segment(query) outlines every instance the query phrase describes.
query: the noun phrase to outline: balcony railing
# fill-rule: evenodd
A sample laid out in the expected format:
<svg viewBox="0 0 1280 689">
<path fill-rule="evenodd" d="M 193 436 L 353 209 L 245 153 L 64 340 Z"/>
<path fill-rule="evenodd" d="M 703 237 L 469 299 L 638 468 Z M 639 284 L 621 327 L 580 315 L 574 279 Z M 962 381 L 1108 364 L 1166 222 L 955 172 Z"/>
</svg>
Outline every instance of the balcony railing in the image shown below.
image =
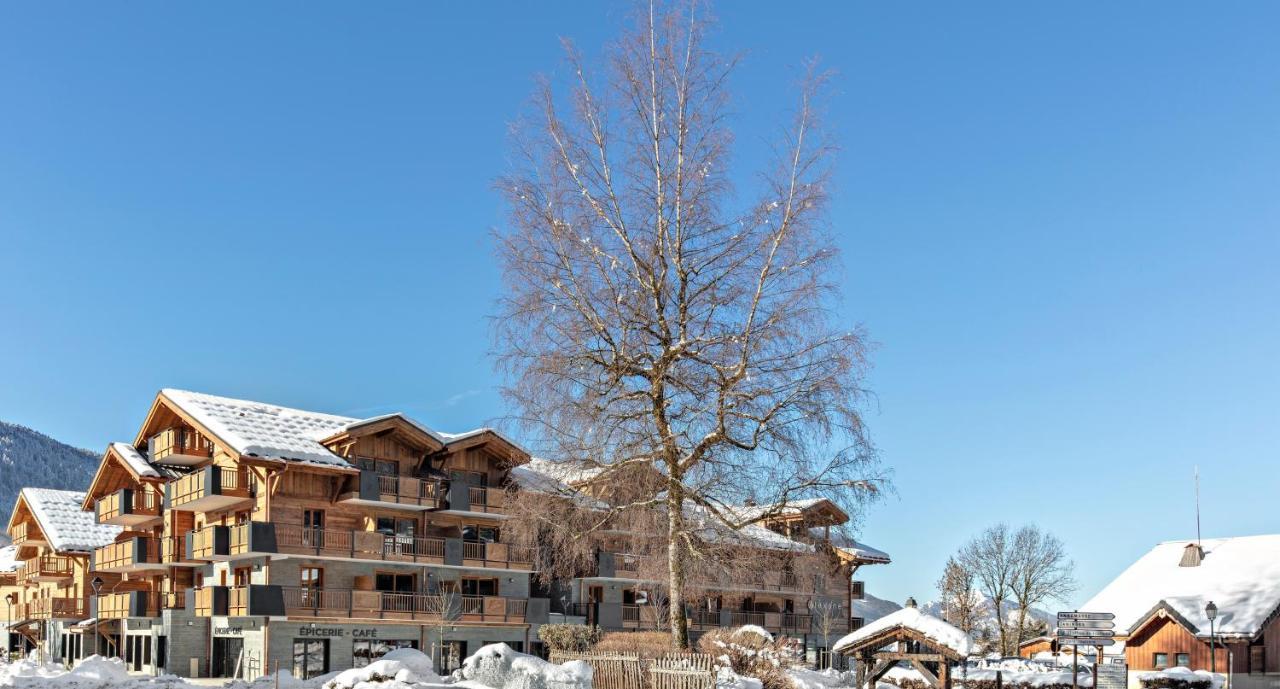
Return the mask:
<svg viewBox="0 0 1280 689">
<path fill-rule="evenodd" d="M 82 619 L 87 616 L 85 600 L 81 598 L 52 597 L 36 599 L 27 603 L 27 613 L 30 618 L 53 619 L 71 618 Z"/>
<path fill-rule="evenodd" d="M 161 539 L 161 562 L 166 565 L 198 565 L 204 562 L 191 556 L 187 548 L 189 532 L 175 536 L 168 536 Z"/>
<path fill-rule="evenodd" d="M 213 616 L 282 616 L 286 614 L 282 595 L 282 587 L 275 585 L 249 585 L 232 587 L 220 586 L 208 586 L 196 589 L 193 610 L 196 616 L 206 617 Z"/>
<path fill-rule="evenodd" d="M 249 500 L 253 495 L 249 472 L 244 469 L 218 466 L 209 466 L 180 478 L 166 485 L 167 503 L 170 509 L 178 509 L 203 512 L 224 509 Z"/>
<path fill-rule="evenodd" d="M 521 566 L 526 567 L 532 567 L 534 556 L 533 549 L 506 544 L 474 541 L 463 541 L 463 555 L 464 563 L 468 566 L 495 567 Z"/>
<path fill-rule="evenodd" d="M 32 584 L 38 582 L 59 582 L 71 579 L 74 573 L 74 562 L 71 557 L 52 555 L 43 555 L 26 561 L 18 570 L 17 579 L 19 584 Z"/>
<path fill-rule="evenodd" d="M 691 625 L 702 627 L 719 627 L 721 616 L 719 611 L 715 611 L 703 609 L 694 609 L 688 616 L 688 620 Z"/>
<path fill-rule="evenodd" d="M 136 591 L 127 591 L 100 595 L 98 599 L 98 617 L 105 619 L 117 619 L 133 617 L 144 617 L 148 618 L 159 617 L 163 609 L 179 609 L 184 607 L 184 596 L 182 592 Z"/>
<path fill-rule="evenodd" d="M 341 496 L 341 501 L 376 504 L 389 507 L 394 506 L 416 509 L 437 509 L 443 505 L 443 487 L 439 480 L 420 478 L 390 474 L 383 474 L 366 470 L 360 473 L 355 490 Z"/>
<path fill-rule="evenodd" d="M 196 465 L 206 461 L 213 455 L 213 444 L 199 433 L 189 428 L 172 428 L 161 432 L 148 440 L 148 452 L 153 462 L 178 465 Z"/>
<path fill-rule="evenodd" d="M 186 536 L 186 557 L 191 560 L 202 562 L 229 559 L 229 527 L 218 525 L 209 525 L 200 529 L 189 532 Z"/>
<path fill-rule="evenodd" d="M 104 572 L 131 572 L 162 569 L 160 541 L 151 537 L 136 537 L 127 540 L 113 543 L 94 550 L 92 570 Z"/>
<path fill-rule="evenodd" d="M 463 620 L 488 621 L 511 621 L 522 622 L 525 618 L 527 600 L 489 596 L 461 596 L 460 614 Z"/>
<path fill-rule="evenodd" d="M 161 499 L 157 492 L 146 489 L 122 489 L 95 500 L 95 515 L 97 523 L 124 526 L 136 526 L 156 520 L 161 516 Z"/>
<path fill-rule="evenodd" d="M 45 541 L 39 529 L 29 522 L 22 522 L 15 525 L 10 534 L 13 544 L 18 546 L 27 545 L 36 545 L 43 544 Z"/>
</svg>

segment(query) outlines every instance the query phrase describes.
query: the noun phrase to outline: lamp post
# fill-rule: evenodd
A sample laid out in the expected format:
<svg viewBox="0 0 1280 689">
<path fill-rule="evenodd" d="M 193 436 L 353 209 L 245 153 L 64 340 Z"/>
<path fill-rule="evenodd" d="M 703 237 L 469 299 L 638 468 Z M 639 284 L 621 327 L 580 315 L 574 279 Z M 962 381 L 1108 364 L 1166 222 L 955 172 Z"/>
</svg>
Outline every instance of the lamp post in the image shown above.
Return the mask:
<svg viewBox="0 0 1280 689">
<path fill-rule="evenodd" d="M 1210 622 L 1211 631 L 1210 638 L 1211 662 L 1211 672 L 1216 673 L 1216 649 L 1214 628 L 1214 624 L 1218 611 L 1218 607 L 1211 601 L 1205 606 L 1205 613 L 1207 618 Z"/>
<path fill-rule="evenodd" d="M 101 656 L 101 639 L 102 633 L 101 614 L 100 605 L 101 607 L 100 593 L 104 580 L 100 577 L 96 576 L 89 582 L 92 588 L 94 593 L 97 619 L 95 619 L 95 654 Z"/>
<path fill-rule="evenodd" d="M 12 629 L 13 621 L 12 610 L 13 606 L 17 601 L 17 593 L 9 593 L 4 597 L 8 607 L 6 622 L 5 637 L 5 652 L 6 658 L 10 656 L 12 649 L 13 632 Z"/>
</svg>

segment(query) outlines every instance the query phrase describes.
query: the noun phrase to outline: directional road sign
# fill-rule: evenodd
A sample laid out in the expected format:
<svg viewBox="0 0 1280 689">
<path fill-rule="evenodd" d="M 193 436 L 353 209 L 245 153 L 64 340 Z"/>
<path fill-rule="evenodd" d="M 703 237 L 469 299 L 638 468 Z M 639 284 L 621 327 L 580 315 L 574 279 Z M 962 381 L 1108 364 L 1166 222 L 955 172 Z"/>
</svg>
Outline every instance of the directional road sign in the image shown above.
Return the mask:
<svg viewBox="0 0 1280 689">
<path fill-rule="evenodd" d="M 1089 647 L 1096 646 L 1110 646 L 1115 644 L 1115 640 L 1111 638 L 1089 638 L 1067 637 L 1059 637 L 1058 641 L 1060 645 Z"/>
<path fill-rule="evenodd" d="M 1112 638 L 1114 634 L 1113 630 L 1090 629 L 1067 629 L 1059 628 L 1057 631 L 1057 636 L 1062 637 L 1089 638 Z"/>
<path fill-rule="evenodd" d="M 1114 620 L 1082 620 L 1064 619 L 1059 621 L 1057 625 L 1059 629 L 1114 629 L 1115 625 Z"/>
<path fill-rule="evenodd" d="M 1082 612 L 1072 611 L 1070 612 L 1061 612 L 1057 613 L 1057 618 L 1060 622 L 1066 620 L 1114 620 L 1115 616 L 1113 613 L 1105 612 Z"/>
</svg>

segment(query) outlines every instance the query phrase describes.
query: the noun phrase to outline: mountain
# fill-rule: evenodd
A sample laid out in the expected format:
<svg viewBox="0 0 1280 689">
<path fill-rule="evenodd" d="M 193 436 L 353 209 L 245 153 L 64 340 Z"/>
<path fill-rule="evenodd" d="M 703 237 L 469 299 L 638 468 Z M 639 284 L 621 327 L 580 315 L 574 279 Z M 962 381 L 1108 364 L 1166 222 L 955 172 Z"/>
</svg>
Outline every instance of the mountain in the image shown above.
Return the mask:
<svg viewBox="0 0 1280 689">
<path fill-rule="evenodd" d="M 902 606 L 894 602 L 876 597 L 865 593 L 863 598 L 852 602 L 852 608 L 851 617 L 861 617 L 866 624 L 899 610 Z"/>
<path fill-rule="evenodd" d="M 29 486 L 73 490 L 86 490 L 96 470 L 99 460 L 98 454 L 62 443 L 27 427 L 0 421 L 0 521 L 0 545 L 8 544 L 9 539 L 5 530 L 20 489 Z"/>
<path fill-rule="evenodd" d="M 989 598 L 976 592 L 980 613 L 973 636 L 979 643 L 980 648 L 990 648 L 996 645 L 994 641 L 998 635 L 995 609 Z M 1026 625 L 1032 628 L 1043 622 L 1051 632 L 1056 626 L 1056 614 L 1036 607 L 1030 607 L 1028 611 Z M 1016 628 L 1018 608 L 1015 604 L 1006 601 L 1004 605 L 1004 616 L 1008 629 Z M 922 611 L 939 617 L 944 617 L 942 603 L 938 601 L 930 601 L 919 606 Z"/>
</svg>

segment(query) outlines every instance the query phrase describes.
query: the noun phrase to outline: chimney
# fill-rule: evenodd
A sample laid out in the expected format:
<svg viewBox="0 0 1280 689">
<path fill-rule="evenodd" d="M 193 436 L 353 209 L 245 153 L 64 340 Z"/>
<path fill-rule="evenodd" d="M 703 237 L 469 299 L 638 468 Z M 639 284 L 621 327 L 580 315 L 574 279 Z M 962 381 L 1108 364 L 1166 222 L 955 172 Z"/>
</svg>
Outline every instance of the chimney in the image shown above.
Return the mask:
<svg viewBox="0 0 1280 689">
<path fill-rule="evenodd" d="M 917 604 L 916 600 L 912 597 L 908 597 L 905 603 L 905 608 L 916 608 Z"/>
<path fill-rule="evenodd" d="M 1188 543 L 1184 548 L 1179 565 L 1181 567 L 1197 567 L 1202 563 L 1204 556 L 1204 550 L 1196 543 Z"/>
</svg>

